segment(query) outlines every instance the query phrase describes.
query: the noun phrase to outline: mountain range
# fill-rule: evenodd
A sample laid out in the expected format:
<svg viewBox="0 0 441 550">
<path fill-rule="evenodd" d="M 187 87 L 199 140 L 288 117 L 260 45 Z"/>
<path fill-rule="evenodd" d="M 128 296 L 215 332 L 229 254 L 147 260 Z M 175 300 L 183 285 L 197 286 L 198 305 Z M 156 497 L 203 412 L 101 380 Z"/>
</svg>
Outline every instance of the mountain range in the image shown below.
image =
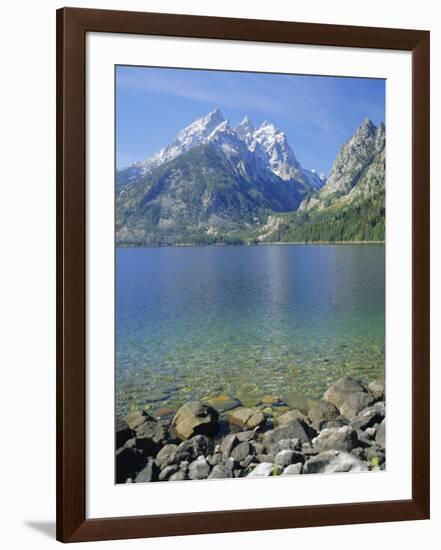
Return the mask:
<svg viewBox="0 0 441 550">
<path fill-rule="evenodd" d="M 137 246 L 193 244 L 307 241 L 384 240 L 384 226 L 385 127 L 381 123 L 377 128 L 367 117 L 353 135 L 341 148 L 334 162 L 328 178 L 302 166 L 296 157 L 285 133 L 266 121 L 257 129 L 247 115 L 234 129 L 219 109 L 215 109 L 182 130 L 170 144 L 148 158 L 116 172 L 116 246 Z"/>
</svg>

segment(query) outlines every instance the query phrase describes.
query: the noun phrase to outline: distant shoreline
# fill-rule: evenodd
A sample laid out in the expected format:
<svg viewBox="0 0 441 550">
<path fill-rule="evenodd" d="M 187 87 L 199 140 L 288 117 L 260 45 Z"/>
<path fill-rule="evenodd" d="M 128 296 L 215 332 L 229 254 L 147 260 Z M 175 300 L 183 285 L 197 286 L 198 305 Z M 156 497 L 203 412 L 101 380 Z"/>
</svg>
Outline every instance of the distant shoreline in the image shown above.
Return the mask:
<svg viewBox="0 0 441 550">
<path fill-rule="evenodd" d="M 115 248 L 165 248 L 170 247 L 174 248 L 197 247 L 199 248 L 204 247 L 217 247 L 232 246 L 236 247 L 247 246 L 267 246 L 276 245 L 280 246 L 293 245 L 360 245 L 381 244 L 385 244 L 385 241 L 321 241 L 305 242 L 302 241 L 298 242 L 275 242 L 243 243 L 221 243 L 201 244 L 191 243 L 169 244 L 132 245 L 116 245 Z"/>
</svg>

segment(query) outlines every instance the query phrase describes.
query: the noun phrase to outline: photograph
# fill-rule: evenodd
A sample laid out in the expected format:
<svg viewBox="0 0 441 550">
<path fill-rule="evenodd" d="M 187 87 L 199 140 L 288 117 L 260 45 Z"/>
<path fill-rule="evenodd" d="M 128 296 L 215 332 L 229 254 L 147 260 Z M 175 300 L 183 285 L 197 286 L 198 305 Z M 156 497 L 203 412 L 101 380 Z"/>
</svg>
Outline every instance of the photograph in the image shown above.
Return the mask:
<svg viewBox="0 0 441 550">
<path fill-rule="evenodd" d="M 320 76 L 147 67 L 115 66 L 115 410 L 116 483 L 268 477 L 318 473 L 379 472 L 386 469 L 385 432 L 385 79 Z"/>
</svg>

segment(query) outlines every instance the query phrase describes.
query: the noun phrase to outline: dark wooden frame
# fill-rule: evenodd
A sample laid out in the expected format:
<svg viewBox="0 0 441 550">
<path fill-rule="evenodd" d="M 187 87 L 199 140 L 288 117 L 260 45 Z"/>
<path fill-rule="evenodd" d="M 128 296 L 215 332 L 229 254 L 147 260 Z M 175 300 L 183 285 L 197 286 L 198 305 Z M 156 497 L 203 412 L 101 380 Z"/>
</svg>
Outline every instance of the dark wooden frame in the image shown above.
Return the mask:
<svg viewBox="0 0 441 550">
<path fill-rule="evenodd" d="M 57 11 L 57 540 L 67 542 L 254 530 L 422 519 L 429 519 L 429 31 L 359 27 L 132 12 L 65 8 Z M 412 498 L 408 500 L 266 509 L 93 519 L 86 519 L 86 461 L 85 457 L 86 415 L 85 405 L 86 341 L 86 295 L 85 272 L 86 267 L 85 180 L 85 36 L 90 31 L 98 32 L 204 38 L 401 50 L 412 51 L 413 69 L 413 184 L 413 297 L 413 375 Z"/>
</svg>

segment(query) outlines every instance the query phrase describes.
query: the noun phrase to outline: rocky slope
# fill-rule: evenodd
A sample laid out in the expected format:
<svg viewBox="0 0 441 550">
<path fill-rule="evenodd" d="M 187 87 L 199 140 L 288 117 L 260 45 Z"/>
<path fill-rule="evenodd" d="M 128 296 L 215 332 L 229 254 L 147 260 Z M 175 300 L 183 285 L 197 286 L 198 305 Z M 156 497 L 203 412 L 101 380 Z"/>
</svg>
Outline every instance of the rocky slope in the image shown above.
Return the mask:
<svg viewBox="0 0 441 550">
<path fill-rule="evenodd" d="M 156 419 L 144 411 L 137 411 L 122 419 L 117 419 L 116 444 L 116 483 L 193 480 L 246 477 L 250 478 L 336 472 L 365 472 L 385 469 L 385 391 L 383 382 L 375 381 L 368 386 L 346 375 L 328 388 L 322 400 L 312 404 L 308 411 L 287 408 L 278 396 L 263 396 L 261 403 L 253 407 L 243 407 L 237 399 L 221 395 L 186 403 L 172 416 Z"/>
</svg>

